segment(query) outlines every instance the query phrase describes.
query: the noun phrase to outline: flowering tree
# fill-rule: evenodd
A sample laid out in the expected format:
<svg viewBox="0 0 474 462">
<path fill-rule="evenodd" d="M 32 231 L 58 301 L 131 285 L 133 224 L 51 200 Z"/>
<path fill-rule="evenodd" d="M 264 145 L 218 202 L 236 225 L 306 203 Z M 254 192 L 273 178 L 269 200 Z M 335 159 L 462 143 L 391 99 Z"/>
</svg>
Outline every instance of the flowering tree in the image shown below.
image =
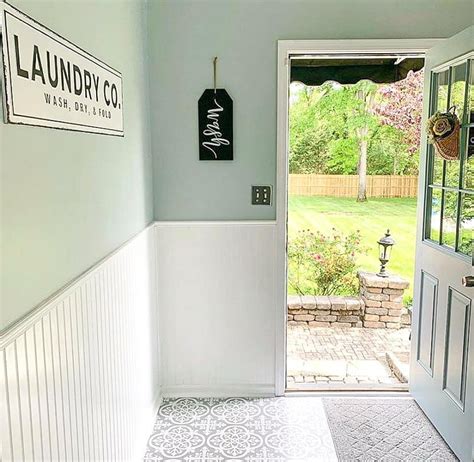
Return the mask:
<svg viewBox="0 0 474 462">
<path fill-rule="evenodd" d="M 318 87 L 301 87 L 293 94 L 290 109 L 290 154 L 289 165 L 291 173 L 359 174 L 359 185 L 358 200 L 366 200 L 366 175 L 396 175 L 417 174 L 422 109 L 423 71 L 411 72 L 402 81 L 381 85 L 368 81 L 361 81 L 353 85 L 342 85 L 329 81 Z"/>
<path fill-rule="evenodd" d="M 422 121 L 423 79 L 424 79 L 423 70 L 416 72 L 410 71 L 405 79 L 391 84 L 381 86 L 378 91 L 380 98 L 380 103 L 374 107 L 374 111 L 380 118 L 383 124 L 390 125 L 402 131 L 409 152 L 413 154 L 418 151 L 420 144 L 421 125 Z"/>
</svg>

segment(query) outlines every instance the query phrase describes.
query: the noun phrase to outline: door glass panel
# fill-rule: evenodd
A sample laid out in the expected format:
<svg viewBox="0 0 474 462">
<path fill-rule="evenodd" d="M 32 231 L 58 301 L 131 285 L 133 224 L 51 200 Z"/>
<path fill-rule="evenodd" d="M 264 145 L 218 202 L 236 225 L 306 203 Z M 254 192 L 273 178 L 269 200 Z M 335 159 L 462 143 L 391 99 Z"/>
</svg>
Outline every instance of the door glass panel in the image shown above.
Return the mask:
<svg viewBox="0 0 474 462">
<path fill-rule="evenodd" d="M 470 96 L 469 101 L 470 114 L 469 121 L 470 123 L 474 123 L 474 59 L 470 61 L 470 85 L 469 92 Z"/>
<path fill-rule="evenodd" d="M 449 70 L 444 71 L 435 75 L 435 89 L 434 102 L 433 113 L 437 110 L 442 112 L 447 110 L 448 106 L 448 94 L 449 74 Z"/>
<path fill-rule="evenodd" d="M 465 161 L 464 182 L 464 186 L 466 189 L 470 189 L 474 190 L 474 127 L 469 127 L 469 131 L 467 145 L 467 153 Z"/>
<path fill-rule="evenodd" d="M 444 185 L 451 187 L 459 187 L 460 171 L 460 160 L 451 160 L 446 162 L 446 167 L 445 180 Z"/>
<path fill-rule="evenodd" d="M 463 119 L 464 109 L 464 104 L 466 84 L 466 79 L 467 63 L 465 62 L 457 66 L 453 67 L 452 73 L 452 77 L 450 99 L 450 106 L 456 106 L 456 113 L 462 123 Z"/>
<path fill-rule="evenodd" d="M 443 165 L 444 163 L 442 158 L 438 155 L 436 155 L 434 148 L 431 144 L 430 147 L 430 155 L 433 156 L 433 173 L 432 184 L 441 185 L 442 185 L 443 179 Z"/>
<path fill-rule="evenodd" d="M 463 121 L 465 93 L 466 87 L 466 83 L 467 61 L 452 68 L 450 87 L 449 96 L 450 94 L 450 99 L 449 106 L 455 106 L 455 112 L 461 122 Z M 453 160 L 446 162 L 445 185 L 451 187 L 459 187 L 461 160 Z"/>
<path fill-rule="evenodd" d="M 431 196 L 430 213 L 428 226 L 427 230 L 428 234 L 428 238 L 433 240 L 439 243 L 440 231 L 441 207 L 442 190 L 437 188 L 430 188 L 429 191 L 431 191 Z"/>
<path fill-rule="evenodd" d="M 474 217 L 474 194 L 467 194 L 465 193 L 461 195 L 460 231 L 459 238 L 459 246 L 458 250 L 465 255 L 472 256 L 473 248 Z"/>
<path fill-rule="evenodd" d="M 442 243 L 447 246 L 454 248 L 456 240 L 456 232 L 457 210 L 457 205 L 458 193 L 451 191 L 445 191 L 444 198 L 443 223 L 442 221 Z"/>
</svg>

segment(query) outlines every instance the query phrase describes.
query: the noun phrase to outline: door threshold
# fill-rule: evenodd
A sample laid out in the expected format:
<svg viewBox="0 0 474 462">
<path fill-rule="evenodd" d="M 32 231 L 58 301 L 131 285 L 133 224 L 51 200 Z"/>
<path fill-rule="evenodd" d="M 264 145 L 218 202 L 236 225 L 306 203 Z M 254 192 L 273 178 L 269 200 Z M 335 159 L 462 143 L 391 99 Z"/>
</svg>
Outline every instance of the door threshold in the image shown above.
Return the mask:
<svg viewBox="0 0 474 462">
<path fill-rule="evenodd" d="M 411 393 L 407 390 L 401 390 L 397 391 L 391 390 L 347 390 L 314 390 L 286 390 L 284 397 L 288 398 L 307 397 L 314 397 L 323 398 L 328 397 L 335 398 L 333 397 L 342 398 L 389 398 L 412 399 Z"/>
<path fill-rule="evenodd" d="M 393 394 L 407 393 L 409 390 L 407 383 L 393 384 L 332 384 L 322 384 L 318 385 L 313 383 L 300 383 L 291 387 L 287 387 L 284 394 L 305 393 L 309 392 L 314 393 L 328 392 L 335 393 L 358 393 L 362 392 L 379 393 L 395 393 Z"/>
</svg>

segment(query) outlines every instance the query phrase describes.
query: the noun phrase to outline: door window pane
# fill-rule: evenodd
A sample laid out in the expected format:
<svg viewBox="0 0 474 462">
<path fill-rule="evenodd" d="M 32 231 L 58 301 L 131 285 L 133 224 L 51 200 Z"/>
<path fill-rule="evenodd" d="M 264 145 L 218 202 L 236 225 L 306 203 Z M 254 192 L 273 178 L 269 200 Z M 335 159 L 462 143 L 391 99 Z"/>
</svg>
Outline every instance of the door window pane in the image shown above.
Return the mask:
<svg viewBox="0 0 474 462">
<path fill-rule="evenodd" d="M 456 113 L 462 124 L 463 121 L 465 93 L 466 85 L 466 77 L 467 63 L 465 62 L 457 66 L 453 67 L 452 72 L 452 77 L 450 99 L 450 106 L 456 106 Z"/>
<path fill-rule="evenodd" d="M 442 185 L 443 179 L 443 159 L 438 155 L 435 152 L 433 145 L 430 145 L 430 155 L 433 156 L 433 167 L 432 165 L 433 171 L 432 184 Z"/>
<path fill-rule="evenodd" d="M 459 187 L 460 171 L 460 164 L 461 164 L 460 160 L 450 160 L 446 162 L 446 169 L 444 185 L 451 187 Z"/>
<path fill-rule="evenodd" d="M 442 227 L 442 243 L 447 246 L 454 248 L 455 247 L 456 237 L 457 213 L 457 205 L 458 193 L 453 191 L 444 191 L 444 205 Z"/>
<path fill-rule="evenodd" d="M 461 199 L 460 229 L 458 251 L 466 255 L 472 256 L 473 248 L 474 219 L 474 194 L 462 194 Z"/>
<path fill-rule="evenodd" d="M 433 112 L 437 111 L 437 110 L 442 112 L 447 110 L 448 106 L 448 92 L 449 74 L 449 70 L 440 73 L 434 74 L 434 78 L 435 84 L 434 89 L 435 93 L 434 98 Z"/>
<path fill-rule="evenodd" d="M 431 193 L 430 214 L 428 218 L 429 222 L 427 228 L 427 238 L 431 239 L 437 242 L 439 242 L 440 233 L 441 205 L 442 190 L 435 188 L 428 188 Z"/>
<path fill-rule="evenodd" d="M 455 112 L 462 123 L 463 119 L 464 104 L 465 96 L 467 63 L 465 62 L 452 68 L 450 88 L 450 101 L 449 106 L 455 106 Z M 459 187 L 460 172 L 461 164 L 460 160 L 446 161 L 446 169 L 444 186 Z"/>
<path fill-rule="evenodd" d="M 474 60 L 470 60 L 470 85 L 469 92 L 470 96 L 469 101 L 470 115 L 469 119 L 470 123 L 474 123 Z"/>
<path fill-rule="evenodd" d="M 474 127 L 469 127 L 469 131 L 467 145 L 467 153 L 465 161 L 464 182 L 464 186 L 466 189 L 470 189 L 474 190 Z"/>
</svg>

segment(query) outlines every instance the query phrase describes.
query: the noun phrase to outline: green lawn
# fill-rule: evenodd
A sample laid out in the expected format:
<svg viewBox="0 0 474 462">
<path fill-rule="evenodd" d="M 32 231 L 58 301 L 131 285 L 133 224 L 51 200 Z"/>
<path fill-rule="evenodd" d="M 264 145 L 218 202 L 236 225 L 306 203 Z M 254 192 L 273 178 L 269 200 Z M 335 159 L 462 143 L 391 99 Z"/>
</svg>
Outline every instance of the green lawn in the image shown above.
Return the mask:
<svg viewBox="0 0 474 462">
<path fill-rule="evenodd" d="M 289 217 L 288 224 L 289 240 L 301 229 L 309 229 L 329 234 L 333 227 L 342 233 L 360 230 L 362 237 L 362 244 L 368 248 L 368 254 L 360 257 L 359 263 L 361 269 L 372 271 L 378 271 L 379 267 L 377 240 L 381 237 L 388 227 L 396 243 L 392 250 L 392 256 L 387 268 L 389 272 L 398 274 L 409 280 L 412 286 L 407 290 L 405 300 L 412 296 L 413 286 L 416 222 L 416 198 L 375 198 L 363 203 L 356 202 L 354 198 L 344 198 L 313 196 L 289 196 Z M 294 293 L 290 287 L 289 293 Z"/>
</svg>

